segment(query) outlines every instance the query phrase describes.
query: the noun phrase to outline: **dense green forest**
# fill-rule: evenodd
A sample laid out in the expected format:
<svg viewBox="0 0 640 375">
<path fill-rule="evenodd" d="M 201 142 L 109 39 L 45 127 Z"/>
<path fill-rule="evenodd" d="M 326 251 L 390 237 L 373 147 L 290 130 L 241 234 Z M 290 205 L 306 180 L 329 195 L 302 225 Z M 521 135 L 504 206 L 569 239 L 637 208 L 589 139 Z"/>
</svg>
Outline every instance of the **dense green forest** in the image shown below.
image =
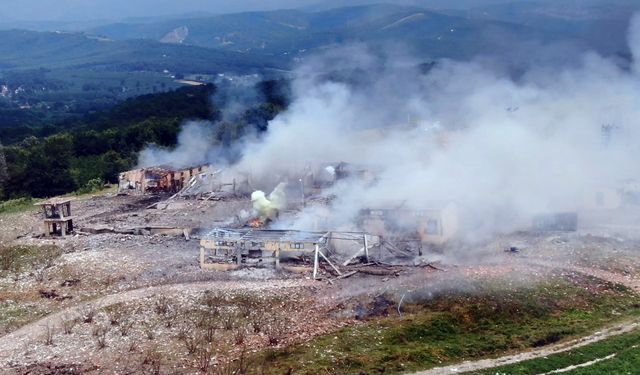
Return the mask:
<svg viewBox="0 0 640 375">
<path fill-rule="evenodd" d="M 181 126 L 186 120 L 211 120 L 215 135 L 212 141 L 219 143 L 221 147 L 227 146 L 250 130 L 261 132 L 266 130 L 268 122 L 287 106 L 287 81 L 262 81 L 254 87 L 262 99 L 256 103 L 252 103 L 238 117 L 231 120 L 220 121 L 224 108 L 212 101 L 212 97 L 219 89 L 213 84 L 191 87 L 185 87 L 165 93 L 151 94 L 129 99 L 109 110 L 88 113 L 83 116 L 41 126 L 21 128 L 22 134 L 10 134 L 0 156 L 0 198 L 7 199 L 22 197 L 47 197 L 68 193 L 98 182 L 116 182 L 119 172 L 135 166 L 138 152 L 149 144 L 170 147 L 175 145 Z"/>
</svg>

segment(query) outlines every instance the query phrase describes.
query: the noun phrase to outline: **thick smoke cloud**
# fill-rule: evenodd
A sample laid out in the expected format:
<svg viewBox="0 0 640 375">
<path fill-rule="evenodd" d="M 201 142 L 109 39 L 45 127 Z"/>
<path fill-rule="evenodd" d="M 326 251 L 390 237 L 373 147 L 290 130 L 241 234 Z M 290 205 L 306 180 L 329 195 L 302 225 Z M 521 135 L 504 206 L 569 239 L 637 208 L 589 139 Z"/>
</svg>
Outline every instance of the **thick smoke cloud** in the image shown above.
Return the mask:
<svg viewBox="0 0 640 375">
<path fill-rule="evenodd" d="M 261 142 L 249 145 L 236 168 L 272 174 L 274 170 L 300 171 L 307 166 L 329 161 L 345 161 L 369 166 L 380 173 L 374 185 L 350 181 L 340 184 L 327 193 L 338 196 L 332 207 L 334 214 L 326 225 L 333 227 L 348 225 L 362 208 L 375 206 L 382 202 L 403 202 L 414 209 L 427 208 L 435 202 L 455 201 L 464 209 L 466 235 L 473 236 L 513 230 L 529 222 L 533 214 L 574 210 L 581 208 L 583 193 L 598 187 L 620 187 L 624 179 L 639 177 L 638 155 L 640 82 L 637 62 L 640 56 L 640 25 L 636 17 L 630 32 L 630 46 L 636 59 L 632 72 L 619 67 L 612 61 L 592 53 L 584 54 L 577 65 L 568 67 L 539 66 L 529 70 L 516 81 L 507 73 L 481 62 L 441 62 L 426 75 L 420 74 L 413 61 L 405 56 L 382 56 L 371 54 L 365 47 L 357 46 L 319 57 L 301 67 L 294 85 L 295 99 L 289 110 L 271 122 L 268 134 Z M 294 222 L 287 222 L 284 226 L 302 229 L 316 229 L 318 208 L 311 207 Z M 614 125 L 612 133 L 605 138 L 602 125 Z M 324 74 L 330 66 L 335 74 Z"/>
<path fill-rule="evenodd" d="M 337 49 L 308 60 L 297 69 L 293 86 L 294 99 L 288 110 L 269 123 L 269 130 L 260 140 L 246 139 L 242 141 L 242 158 L 231 167 L 237 171 L 251 171 L 254 181 L 268 180 L 278 175 L 292 175 L 322 163 L 343 161 L 366 167 L 375 173 L 376 181 L 352 179 L 339 183 L 323 194 L 336 197 L 329 208 L 311 205 L 293 220 L 277 222 L 278 227 L 301 229 L 337 229 L 350 227 L 361 209 L 383 205 L 389 202 L 402 202 L 407 208 L 424 209 L 440 202 L 455 201 L 462 210 L 464 235 L 471 239 L 528 226 L 534 214 L 579 210 L 583 204 L 583 193 L 599 187 L 619 188 L 626 179 L 640 177 L 639 155 L 640 119 L 640 22 L 637 16 L 631 24 L 629 40 L 634 59 L 631 70 L 595 53 L 585 53 L 575 62 L 562 66 L 539 63 L 516 77 L 485 58 L 469 62 L 442 61 L 427 69 L 398 48 L 387 54 L 374 53 L 361 44 Z M 212 150 L 197 142 L 192 145 L 188 129 L 179 143 L 206 158 Z M 200 141 L 207 135 L 195 134 Z"/>
</svg>

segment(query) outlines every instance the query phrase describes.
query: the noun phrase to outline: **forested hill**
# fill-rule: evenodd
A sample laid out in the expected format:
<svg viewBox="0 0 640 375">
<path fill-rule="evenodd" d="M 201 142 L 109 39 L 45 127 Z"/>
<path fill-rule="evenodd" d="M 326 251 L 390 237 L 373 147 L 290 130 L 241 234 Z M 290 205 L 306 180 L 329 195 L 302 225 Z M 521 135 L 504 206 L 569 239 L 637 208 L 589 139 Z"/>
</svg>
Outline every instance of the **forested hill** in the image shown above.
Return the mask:
<svg viewBox="0 0 640 375">
<path fill-rule="evenodd" d="M 30 136 L 43 137 L 70 130 L 104 130 L 112 128 L 124 128 L 151 118 L 175 118 L 180 121 L 188 118 L 203 119 L 209 119 L 214 111 L 209 98 L 215 91 L 215 85 L 203 85 L 201 86 L 180 88 L 174 91 L 158 94 L 149 94 L 129 99 L 111 109 L 95 112 L 88 112 L 80 118 L 70 118 L 60 121 L 51 122 L 42 126 L 31 126 L 26 121 L 18 125 L 7 127 L 0 127 L 0 140 L 5 145 L 15 144 Z M 27 114 L 29 111 L 20 111 Z"/>
<path fill-rule="evenodd" d="M 0 200 L 26 196 L 37 197 L 46 197 L 72 192 L 90 183 L 105 182 L 116 182 L 118 173 L 135 165 L 138 152 L 147 145 L 152 144 L 169 147 L 174 146 L 181 124 L 187 120 L 213 120 L 210 124 L 202 125 L 214 127 L 214 136 L 211 141 L 224 146 L 253 127 L 259 132 L 266 130 L 266 123 L 287 105 L 281 94 L 281 86 L 288 84 L 282 81 L 267 81 L 256 84 L 256 89 L 262 92 L 263 102 L 252 104 L 235 122 L 217 122 L 222 108 L 216 107 L 211 98 L 219 89 L 213 84 L 194 87 L 187 87 L 166 93 L 146 95 L 128 100 L 112 109 L 97 113 L 88 114 L 79 120 L 71 120 L 34 129 L 26 127 L 21 141 L 16 142 L 16 134 L 10 134 L 14 143 L 8 144 L 3 148 L 6 164 L 6 178 L 1 178 Z"/>
</svg>

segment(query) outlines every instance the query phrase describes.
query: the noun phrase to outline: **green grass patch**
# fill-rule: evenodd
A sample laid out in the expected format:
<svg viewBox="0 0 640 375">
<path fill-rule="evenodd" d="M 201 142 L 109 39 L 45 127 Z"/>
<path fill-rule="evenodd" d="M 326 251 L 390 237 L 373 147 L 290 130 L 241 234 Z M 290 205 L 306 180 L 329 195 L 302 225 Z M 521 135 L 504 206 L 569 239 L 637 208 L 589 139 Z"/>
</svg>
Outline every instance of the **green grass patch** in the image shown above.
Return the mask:
<svg viewBox="0 0 640 375">
<path fill-rule="evenodd" d="M 51 265 L 54 260 L 62 254 L 62 249 L 56 246 L 30 246 L 23 245 L 19 246 L 13 246 L 0 248 L 0 273 L 15 273 L 43 266 Z"/>
<path fill-rule="evenodd" d="M 615 354 L 615 357 L 567 372 L 565 374 L 617 374 L 636 373 L 640 365 L 640 331 L 636 330 L 630 333 L 614 337 L 569 351 L 552 355 L 542 358 L 525 361 L 515 364 L 502 366 L 480 371 L 471 372 L 467 374 L 484 375 L 508 374 L 529 375 L 546 373 L 559 369 L 563 369 L 575 365 L 583 364 Z"/>
<path fill-rule="evenodd" d="M 30 198 L 20 198 L 18 199 L 14 199 L 0 202 L 0 214 L 4 214 L 17 213 L 24 212 L 38 209 L 34 205 L 35 202 Z"/>
<path fill-rule="evenodd" d="M 2 301 L 0 304 L 0 333 L 8 333 L 47 314 L 44 310 L 40 310 L 30 305 L 25 305 L 10 301 Z"/>
<path fill-rule="evenodd" d="M 394 306 L 390 306 L 388 317 L 370 319 L 359 326 L 343 329 L 330 335 L 317 338 L 306 343 L 279 350 L 263 353 L 255 360 L 265 364 L 264 371 L 268 374 L 283 374 L 291 369 L 294 374 L 394 374 L 421 370 L 467 360 L 501 355 L 507 353 L 546 345 L 587 334 L 604 325 L 621 319 L 640 315 L 640 299 L 625 287 L 591 278 L 575 278 L 571 280 L 555 280 L 527 288 L 511 289 L 499 288 L 485 282 L 473 292 L 443 292 L 433 298 L 421 300 L 419 293 L 408 299 L 413 302 L 405 307 L 406 314 L 402 317 L 393 314 Z"/>
</svg>

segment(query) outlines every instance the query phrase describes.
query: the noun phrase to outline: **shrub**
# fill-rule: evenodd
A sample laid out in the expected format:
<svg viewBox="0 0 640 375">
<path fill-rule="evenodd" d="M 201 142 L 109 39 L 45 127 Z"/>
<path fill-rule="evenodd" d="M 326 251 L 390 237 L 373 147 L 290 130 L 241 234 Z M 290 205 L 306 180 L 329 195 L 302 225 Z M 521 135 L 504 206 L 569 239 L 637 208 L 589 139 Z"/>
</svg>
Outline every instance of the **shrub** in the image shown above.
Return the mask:
<svg viewBox="0 0 640 375">
<path fill-rule="evenodd" d="M 96 339 L 97 347 L 98 349 L 102 349 L 106 347 L 107 345 L 107 336 L 110 330 L 110 327 L 106 325 L 99 325 L 94 328 L 92 333 L 93 335 Z"/>
<path fill-rule="evenodd" d="M 92 179 L 87 182 L 84 187 L 80 188 L 77 192 L 77 194 L 89 194 L 93 193 L 98 192 L 104 189 L 104 181 L 99 178 L 95 178 L 97 179 Z"/>
<path fill-rule="evenodd" d="M 68 335 L 72 333 L 73 329 L 76 325 L 78 323 L 78 319 L 74 318 L 66 318 L 62 321 L 61 326 L 62 324 L 63 333 Z"/>
<path fill-rule="evenodd" d="M 90 304 L 86 304 L 88 305 L 83 306 L 81 312 L 81 320 L 85 323 L 91 323 L 93 322 L 96 315 L 96 310 L 94 306 Z"/>
<path fill-rule="evenodd" d="M 44 337 L 43 342 L 44 340 L 45 345 L 49 346 L 53 345 L 54 341 L 55 329 L 55 327 L 49 324 L 47 324 L 44 328 Z"/>
</svg>

